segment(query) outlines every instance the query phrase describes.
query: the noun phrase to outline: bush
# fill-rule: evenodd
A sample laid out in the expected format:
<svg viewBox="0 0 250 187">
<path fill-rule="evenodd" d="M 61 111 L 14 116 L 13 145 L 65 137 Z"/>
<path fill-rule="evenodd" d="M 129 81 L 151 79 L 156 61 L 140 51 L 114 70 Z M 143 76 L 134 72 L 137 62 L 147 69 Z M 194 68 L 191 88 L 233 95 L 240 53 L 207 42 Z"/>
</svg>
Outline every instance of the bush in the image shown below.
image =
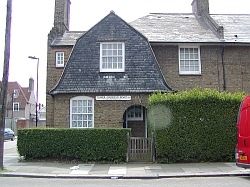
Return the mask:
<svg viewBox="0 0 250 187">
<path fill-rule="evenodd" d="M 39 159 L 43 158 L 50 159 L 68 159 L 72 160 L 74 159 L 86 162 L 91 161 L 105 161 L 116 162 L 125 160 L 127 145 L 127 133 L 130 133 L 130 129 L 62 129 L 57 128 L 55 129 L 22 129 L 18 130 L 18 137 L 17 146 L 19 154 L 27 159 Z"/>
<path fill-rule="evenodd" d="M 156 152 L 158 160 L 176 163 L 177 162 L 204 162 L 227 161 L 234 161 L 234 151 L 236 143 L 235 137 L 236 135 L 236 129 L 235 125 L 241 100 L 246 96 L 242 93 L 236 93 L 232 94 L 225 92 L 220 93 L 216 91 L 207 89 L 201 90 L 196 88 L 192 90 L 174 94 L 170 93 L 155 93 L 149 97 L 148 116 L 152 118 L 152 111 L 157 110 L 157 107 L 162 105 L 166 107 L 165 113 L 165 118 L 156 124 L 153 123 L 155 119 L 149 119 L 149 127 L 151 131 L 155 131 L 156 140 Z M 172 119 L 165 120 L 166 116 Z"/>
</svg>

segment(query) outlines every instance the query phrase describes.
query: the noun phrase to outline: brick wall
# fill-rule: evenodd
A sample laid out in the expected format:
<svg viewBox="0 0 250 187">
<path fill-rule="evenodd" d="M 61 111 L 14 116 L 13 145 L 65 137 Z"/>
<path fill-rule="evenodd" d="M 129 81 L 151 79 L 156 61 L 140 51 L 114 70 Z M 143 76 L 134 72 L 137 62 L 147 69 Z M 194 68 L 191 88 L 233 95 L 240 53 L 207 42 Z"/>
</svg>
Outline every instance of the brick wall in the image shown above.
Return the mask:
<svg viewBox="0 0 250 187">
<path fill-rule="evenodd" d="M 128 101 L 100 101 L 94 100 L 94 128 L 103 128 L 107 127 L 116 128 L 123 128 L 123 117 L 124 113 L 127 109 L 129 107 L 133 105 L 138 105 L 147 106 L 148 94 L 104 94 L 109 96 L 129 95 L 133 98 Z M 47 126 L 53 126 L 57 128 L 70 128 L 70 98 L 78 96 L 83 96 L 84 95 L 75 94 L 59 94 L 54 96 L 54 99 L 51 98 L 51 101 L 54 102 L 55 110 L 51 115 L 53 116 L 53 120 L 47 118 Z M 103 94 L 83 94 L 87 96 L 94 98 Z"/>
<path fill-rule="evenodd" d="M 158 61 L 160 67 L 165 77 L 168 84 L 172 89 L 177 90 L 182 90 L 191 89 L 195 87 L 193 86 L 198 86 L 202 88 L 206 88 L 215 89 L 219 91 L 224 91 L 224 84 L 222 62 L 222 57 L 221 53 L 223 48 L 220 46 L 200 46 L 201 58 L 201 68 L 202 72 L 201 75 L 179 75 L 178 46 L 153 46 L 153 50 L 155 54 Z M 245 46 L 225 46 L 224 53 L 225 74 L 226 90 L 230 92 L 243 91 L 246 93 L 250 93 L 250 83 L 249 79 L 250 75 L 250 47 Z"/>
</svg>

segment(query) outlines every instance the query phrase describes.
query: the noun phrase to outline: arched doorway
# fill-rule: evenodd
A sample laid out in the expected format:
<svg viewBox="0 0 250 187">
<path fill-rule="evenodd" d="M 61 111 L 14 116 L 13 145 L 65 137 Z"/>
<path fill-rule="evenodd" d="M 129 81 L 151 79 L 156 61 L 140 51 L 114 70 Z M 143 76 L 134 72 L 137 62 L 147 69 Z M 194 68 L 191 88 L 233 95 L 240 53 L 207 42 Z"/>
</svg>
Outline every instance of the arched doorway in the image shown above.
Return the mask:
<svg viewBox="0 0 250 187">
<path fill-rule="evenodd" d="M 123 118 L 124 119 L 123 128 L 131 128 L 131 133 L 133 137 L 147 137 L 147 132 L 146 113 L 146 109 L 144 106 L 140 105 L 133 105 L 129 107 L 128 107 L 124 113 Z"/>
</svg>

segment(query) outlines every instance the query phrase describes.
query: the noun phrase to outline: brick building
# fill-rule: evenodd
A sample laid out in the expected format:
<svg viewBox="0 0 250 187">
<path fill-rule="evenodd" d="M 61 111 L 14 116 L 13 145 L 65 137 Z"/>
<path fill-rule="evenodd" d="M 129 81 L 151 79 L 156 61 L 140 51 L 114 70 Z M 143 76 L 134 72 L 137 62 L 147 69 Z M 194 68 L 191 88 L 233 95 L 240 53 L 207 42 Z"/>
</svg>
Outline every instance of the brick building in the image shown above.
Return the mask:
<svg viewBox="0 0 250 187">
<path fill-rule="evenodd" d="M 248 80 L 250 72 L 250 25 L 249 21 L 250 15 L 209 15 L 209 0 L 193 0 L 192 7 L 193 13 L 187 14 L 151 14 L 136 20 L 128 24 L 112 11 L 98 23 L 86 32 L 79 32 L 69 31 L 69 20 L 70 0 L 55 0 L 54 26 L 48 36 L 47 89 L 46 114 L 47 126 L 73 128 L 100 128 L 104 127 L 131 128 L 133 136 L 147 136 L 147 130 L 146 109 L 148 96 L 155 91 L 170 92 L 174 90 L 182 90 L 191 89 L 196 85 L 202 88 L 209 88 L 221 91 L 226 90 L 231 92 L 240 91 L 250 92 L 250 84 Z"/>
</svg>

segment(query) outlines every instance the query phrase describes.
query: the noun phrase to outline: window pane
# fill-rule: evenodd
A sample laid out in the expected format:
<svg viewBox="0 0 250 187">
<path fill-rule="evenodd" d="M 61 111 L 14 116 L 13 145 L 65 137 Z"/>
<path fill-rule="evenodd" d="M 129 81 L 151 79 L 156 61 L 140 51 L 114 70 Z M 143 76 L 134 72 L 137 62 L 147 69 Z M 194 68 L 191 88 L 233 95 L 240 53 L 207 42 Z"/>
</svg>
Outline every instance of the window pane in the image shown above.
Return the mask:
<svg viewBox="0 0 250 187">
<path fill-rule="evenodd" d="M 118 62 L 122 62 L 122 57 L 118 57 Z"/>
<path fill-rule="evenodd" d="M 123 67 L 122 68 L 122 63 L 118 63 L 118 69 L 122 69 Z"/>
<path fill-rule="evenodd" d="M 77 120 L 82 120 L 82 114 L 78 114 L 77 116 Z"/>
<path fill-rule="evenodd" d="M 88 100 L 88 106 L 92 106 L 92 100 Z"/>
<path fill-rule="evenodd" d="M 77 106 L 77 100 L 73 100 L 72 104 L 73 106 Z"/>
<path fill-rule="evenodd" d="M 102 49 L 107 49 L 107 44 L 102 44 Z"/>
<path fill-rule="evenodd" d="M 76 112 L 81 113 L 83 112 L 83 108 L 82 107 L 78 107 L 78 111 Z"/>
<path fill-rule="evenodd" d="M 108 49 L 112 49 L 112 44 L 106 44 L 108 45 Z"/>
<path fill-rule="evenodd" d="M 87 121 L 83 121 L 83 127 L 87 127 Z"/>
<path fill-rule="evenodd" d="M 77 120 L 77 116 L 78 115 L 74 114 L 73 113 L 72 118 L 74 121 Z"/>
<path fill-rule="evenodd" d="M 113 49 L 117 49 L 117 44 L 113 44 Z"/>
<path fill-rule="evenodd" d="M 89 114 L 88 116 L 88 120 L 91 121 L 92 121 L 92 114 Z"/>
<path fill-rule="evenodd" d="M 82 113 L 87 113 L 87 107 L 83 107 Z"/>
<path fill-rule="evenodd" d="M 92 113 L 92 107 L 88 107 L 88 113 Z"/>
<path fill-rule="evenodd" d="M 93 122 L 91 121 L 88 122 L 88 127 L 93 127 Z"/>
<path fill-rule="evenodd" d="M 75 121 L 72 122 L 72 127 L 77 127 L 77 122 Z"/>
<path fill-rule="evenodd" d="M 107 69 L 107 63 L 103 63 L 102 66 L 103 69 Z"/>
<path fill-rule="evenodd" d="M 83 123 L 82 125 L 82 121 L 78 121 L 77 124 L 78 127 L 82 127 Z"/>
<path fill-rule="evenodd" d="M 112 50 L 108 50 L 107 53 L 108 56 L 112 56 Z"/>
</svg>

